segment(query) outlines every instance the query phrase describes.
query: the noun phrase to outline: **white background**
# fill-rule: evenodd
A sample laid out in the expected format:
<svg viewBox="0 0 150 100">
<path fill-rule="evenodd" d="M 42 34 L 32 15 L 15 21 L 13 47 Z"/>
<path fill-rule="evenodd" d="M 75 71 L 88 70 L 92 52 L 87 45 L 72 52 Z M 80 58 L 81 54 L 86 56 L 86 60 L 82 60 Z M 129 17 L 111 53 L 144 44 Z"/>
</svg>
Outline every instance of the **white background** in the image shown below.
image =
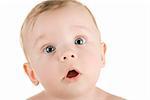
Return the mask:
<svg viewBox="0 0 150 100">
<path fill-rule="evenodd" d="M 150 100 L 150 96 L 147 95 L 150 94 L 150 6 L 148 1 L 140 0 L 82 0 L 90 8 L 94 15 L 100 28 L 102 35 L 102 40 L 106 42 L 107 46 L 106 62 L 106 66 L 102 71 L 100 78 L 97 84 L 97 86 L 109 92 L 126 98 L 129 100 Z M 27 14 L 35 4 L 41 1 L 39 0 L 0 0 L 0 100 L 22 100 L 39 92 L 43 88 L 40 86 L 35 88 L 31 83 L 28 78 L 25 74 L 23 70 L 22 64 L 26 61 L 19 43 L 19 34 L 22 23 Z"/>
</svg>

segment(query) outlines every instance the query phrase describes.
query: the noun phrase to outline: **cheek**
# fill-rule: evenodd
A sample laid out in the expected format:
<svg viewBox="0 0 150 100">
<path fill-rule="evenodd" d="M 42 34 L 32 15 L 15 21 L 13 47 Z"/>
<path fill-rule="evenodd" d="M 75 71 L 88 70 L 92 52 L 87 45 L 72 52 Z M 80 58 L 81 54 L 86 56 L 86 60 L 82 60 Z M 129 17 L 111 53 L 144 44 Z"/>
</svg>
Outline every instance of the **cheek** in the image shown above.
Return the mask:
<svg viewBox="0 0 150 100">
<path fill-rule="evenodd" d="M 56 62 L 55 61 L 51 61 L 44 58 L 42 58 L 37 61 L 35 62 L 39 62 L 35 64 L 35 68 L 37 75 L 37 76 L 41 83 L 46 84 L 51 81 L 52 83 L 53 81 L 53 80 L 57 79 L 58 75 L 59 77 L 58 72 L 58 67 Z"/>
<path fill-rule="evenodd" d="M 82 65 L 81 64 L 82 68 L 82 69 L 89 78 L 95 80 L 96 81 L 99 75 L 101 67 L 101 62 L 100 49 L 99 49 L 94 45 L 95 46 L 90 46 L 87 48 L 86 49 L 84 53 L 83 51 L 81 55 L 82 55 L 81 61 Z"/>
<path fill-rule="evenodd" d="M 97 54 L 96 52 L 92 52 L 94 53 L 89 54 L 91 53 L 88 53 L 86 58 L 85 59 L 85 63 L 83 64 L 86 64 L 85 67 L 86 65 L 85 70 L 87 70 L 89 74 L 90 72 L 93 76 L 93 74 L 98 74 L 100 69 L 101 69 L 100 58 Z"/>
<path fill-rule="evenodd" d="M 83 50 L 81 54 L 78 55 L 82 55 L 82 61 L 84 65 L 85 63 L 87 67 L 88 66 L 90 68 L 100 68 L 101 64 L 101 59 L 100 48 L 99 50 L 98 46 L 94 45 L 90 45 L 88 46 Z"/>
</svg>

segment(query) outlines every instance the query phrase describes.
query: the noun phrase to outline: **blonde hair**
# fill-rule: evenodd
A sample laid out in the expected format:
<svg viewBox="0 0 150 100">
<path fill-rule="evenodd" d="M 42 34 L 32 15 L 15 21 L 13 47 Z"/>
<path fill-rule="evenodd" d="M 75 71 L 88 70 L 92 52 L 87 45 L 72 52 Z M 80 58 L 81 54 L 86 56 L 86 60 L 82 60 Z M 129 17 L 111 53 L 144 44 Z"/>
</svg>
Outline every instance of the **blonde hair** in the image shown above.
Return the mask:
<svg viewBox="0 0 150 100">
<path fill-rule="evenodd" d="M 20 37 L 20 42 L 24 52 L 26 59 L 29 60 L 25 51 L 24 45 L 23 44 L 24 40 L 23 39 L 23 34 L 28 30 L 29 26 L 32 30 L 33 28 L 37 18 L 40 14 L 49 10 L 53 10 L 61 8 L 65 6 L 69 3 L 72 2 L 70 3 L 75 3 L 85 8 L 86 10 L 87 8 L 87 10 L 91 16 L 93 20 L 93 21 L 95 24 L 97 28 L 98 29 L 95 19 L 92 13 L 91 12 L 86 6 L 79 2 L 75 0 L 48 0 L 44 1 L 35 6 L 30 12 L 25 19 L 21 28 Z M 28 28 L 27 27 L 28 25 Z"/>
</svg>

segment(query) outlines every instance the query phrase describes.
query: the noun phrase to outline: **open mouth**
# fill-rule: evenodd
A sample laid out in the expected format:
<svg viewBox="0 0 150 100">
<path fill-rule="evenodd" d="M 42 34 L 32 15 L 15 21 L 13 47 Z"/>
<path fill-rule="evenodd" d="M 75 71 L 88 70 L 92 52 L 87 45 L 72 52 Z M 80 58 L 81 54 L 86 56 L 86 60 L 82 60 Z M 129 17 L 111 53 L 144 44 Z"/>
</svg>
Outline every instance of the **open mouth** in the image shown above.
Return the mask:
<svg viewBox="0 0 150 100">
<path fill-rule="evenodd" d="M 79 72 L 75 70 L 71 70 L 67 73 L 66 77 L 69 78 L 73 78 L 79 75 Z"/>
</svg>

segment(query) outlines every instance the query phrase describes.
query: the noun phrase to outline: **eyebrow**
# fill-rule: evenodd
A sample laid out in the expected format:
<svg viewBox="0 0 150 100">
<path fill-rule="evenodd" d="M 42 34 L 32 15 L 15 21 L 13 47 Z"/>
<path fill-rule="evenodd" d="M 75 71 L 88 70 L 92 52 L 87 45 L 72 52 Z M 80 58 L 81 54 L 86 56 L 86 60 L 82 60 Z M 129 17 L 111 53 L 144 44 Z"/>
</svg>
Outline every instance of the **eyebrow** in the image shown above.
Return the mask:
<svg viewBox="0 0 150 100">
<path fill-rule="evenodd" d="M 39 41 L 45 38 L 47 36 L 45 34 L 41 34 L 35 41 L 33 44 L 33 47 L 37 45 Z"/>
<path fill-rule="evenodd" d="M 87 26 L 79 25 L 74 25 L 71 27 L 73 27 L 86 30 L 90 32 L 90 30 Z"/>
<path fill-rule="evenodd" d="M 70 27 L 73 28 L 77 28 L 89 31 L 90 32 L 91 32 L 89 28 L 85 26 L 81 25 L 74 25 Z M 46 34 L 41 34 L 35 41 L 33 45 L 33 47 L 37 45 L 39 41 L 45 38 L 46 36 Z"/>
</svg>

